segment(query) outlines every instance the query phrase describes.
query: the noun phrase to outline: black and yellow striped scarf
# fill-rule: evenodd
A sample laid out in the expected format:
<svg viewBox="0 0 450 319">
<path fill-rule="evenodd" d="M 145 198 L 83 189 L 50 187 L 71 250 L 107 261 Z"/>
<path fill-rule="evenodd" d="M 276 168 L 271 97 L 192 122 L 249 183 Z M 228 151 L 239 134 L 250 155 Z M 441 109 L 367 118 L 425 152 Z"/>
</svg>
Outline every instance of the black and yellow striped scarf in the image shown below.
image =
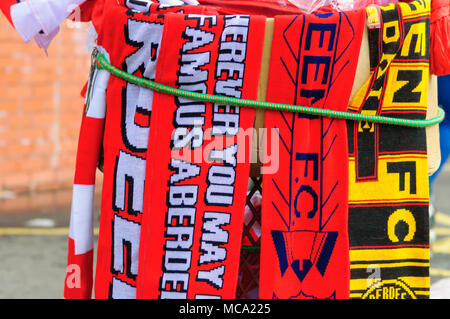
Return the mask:
<svg viewBox="0 0 450 319">
<path fill-rule="evenodd" d="M 428 209 L 429 194 L 428 185 L 426 137 L 425 129 L 392 126 L 361 122 L 348 122 L 349 154 L 349 231 L 351 272 L 350 298 L 376 299 L 429 298 L 429 232 Z M 382 7 L 367 7 L 368 20 L 372 27 L 369 31 L 371 76 L 351 101 L 349 109 L 360 113 L 425 120 L 428 99 L 430 2 L 426 0 L 418 0 L 411 3 L 400 3 Z"/>
</svg>

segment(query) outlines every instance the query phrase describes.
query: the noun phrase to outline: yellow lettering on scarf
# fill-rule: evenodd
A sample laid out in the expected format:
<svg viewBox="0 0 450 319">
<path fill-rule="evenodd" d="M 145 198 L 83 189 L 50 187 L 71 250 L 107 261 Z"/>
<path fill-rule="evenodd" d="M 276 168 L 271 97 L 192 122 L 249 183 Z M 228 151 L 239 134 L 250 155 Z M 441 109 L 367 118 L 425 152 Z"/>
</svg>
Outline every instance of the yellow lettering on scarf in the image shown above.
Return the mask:
<svg viewBox="0 0 450 319">
<path fill-rule="evenodd" d="M 419 174 L 416 179 L 416 193 L 410 191 L 410 173 L 405 173 L 404 190 L 400 190 L 399 184 L 400 180 L 399 174 L 392 173 L 388 173 L 388 162 L 392 163 L 405 161 L 404 155 L 379 155 L 378 164 L 378 180 L 360 182 L 356 182 L 349 183 L 349 204 L 355 204 L 370 203 L 374 204 L 388 201 L 393 203 L 408 202 L 412 201 L 417 202 L 428 202 L 428 178 L 423 178 L 423 172 L 427 170 L 427 160 L 426 155 L 416 154 L 418 155 L 408 155 L 407 160 L 415 162 L 416 168 L 416 172 Z M 356 181 L 355 171 L 355 158 L 349 157 L 349 180 Z M 369 198 L 367 194 L 371 195 Z"/>
<path fill-rule="evenodd" d="M 414 18 L 421 16 L 426 16 L 430 14 L 430 1 L 426 0 L 422 0 L 420 1 L 415 1 L 414 0 L 413 5 L 407 3 L 399 2 L 398 5 L 400 6 L 403 19 Z"/>
<path fill-rule="evenodd" d="M 393 3 L 388 4 L 390 5 L 382 6 L 378 7 L 383 11 L 387 12 L 390 11 L 395 10 L 395 4 Z"/>
<path fill-rule="evenodd" d="M 374 123 L 370 123 L 367 121 L 359 121 L 358 126 L 358 132 L 363 132 L 363 130 L 368 129 L 371 133 L 374 132 Z M 377 111 L 373 110 L 362 110 L 361 113 L 363 114 L 372 115 L 376 115 Z"/>
<path fill-rule="evenodd" d="M 399 25 L 399 21 L 395 20 L 395 21 L 386 22 L 384 27 L 383 30 L 383 42 L 385 43 L 389 43 L 396 42 L 399 40 L 400 36 Z M 392 30 L 394 32 L 391 34 Z"/>
<path fill-rule="evenodd" d="M 408 234 L 404 237 L 402 241 L 411 241 L 415 235 L 416 229 L 416 223 L 415 219 L 413 215 L 409 210 L 405 209 L 398 209 L 389 216 L 387 224 L 387 230 L 389 239 L 393 242 L 399 242 L 400 240 L 395 232 L 395 228 L 398 223 L 402 221 L 408 225 Z"/>
<path fill-rule="evenodd" d="M 421 56 L 425 57 L 426 53 L 426 25 L 425 21 L 420 23 L 412 24 L 404 40 L 401 51 L 401 56 L 406 57 L 410 55 L 411 45 L 412 40 L 414 35 L 417 35 L 414 51 L 414 53 L 420 53 Z"/>
</svg>

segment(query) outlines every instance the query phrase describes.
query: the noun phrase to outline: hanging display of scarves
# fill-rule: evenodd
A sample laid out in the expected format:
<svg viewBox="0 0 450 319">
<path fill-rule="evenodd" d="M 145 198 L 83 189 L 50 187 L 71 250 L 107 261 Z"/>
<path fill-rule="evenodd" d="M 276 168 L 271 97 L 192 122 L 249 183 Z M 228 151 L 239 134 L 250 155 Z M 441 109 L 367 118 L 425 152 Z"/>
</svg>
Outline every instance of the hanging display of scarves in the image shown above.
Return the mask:
<svg viewBox="0 0 450 319">
<path fill-rule="evenodd" d="M 71 13 L 62 10 L 64 4 L 81 4 L 81 21 L 92 20 L 97 38 L 92 68 L 87 86 L 77 152 L 68 247 L 68 261 L 64 298 L 91 298 L 93 285 L 96 298 L 236 298 L 242 244 L 261 242 L 259 285 L 252 285 L 252 297 L 285 299 L 304 298 L 429 298 L 429 272 L 427 144 L 425 128 L 373 123 L 372 116 L 383 116 L 383 123 L 425 119 L 427 111 L 430 51 L 430 3 L 426 0 L 409 1 L 351 11 L 337 11 L 329 4 L 308 15 L 293 1 L 260 0 L 256 1 L 182 0 L 95 0 L 35 1 L 19 2 L 7 0 L 0 7 L 25 40 L 35 39 L 41 47 L 47 48 L 64 18 Z M 267 140 L 264 163 L 277 164 L 263 167 L 261 193 L 246 200 L 256 113 L 254 107 L 266 107 L 263 120 Z M 370 53 L 370 77 L 350 101 L 366 20 L 369 27 Z M 95 175 L 98 165 L 102 168 L 103 178 L 99 234 L 94 277 L 93 210 Z M 243 228 L 257 211 L 248 212 L 246 201 L 258 206 L 262 221 L 251 228 L 251 241 L 242 241 Z M 223 98 L 255 100 L 264 96 L 266 101 L 280 104 L 262 106 L 252 101 L 229 104 Z M 151 90 L 145 81 L 152 81 L 167 86 L 164 90 Z M 268 63 L 269 82 L 260 81 L 264 63 Z M 222 100 L 198 99 L 198 93 L 222 96 Z M 268 16 L 273 20 L 273 36 L 266 37 Z M 55 16 L 41 23 L 26 23 L 49 15 Z M 187 96 L 177 96 L 173 89 L 188 90 Z M 362 115 L 368 120 L 347 120 L 353 115 Z M 267 50 L 271 57 L 262 59 Z"/>
<path fill-rule="evenodd" d="M 350 298 L 427 298 L 429 294 L 429 238 L 427 152 L 425 130 L 362 122 L 348 122 L 349 150 L 349 232 L 351 278 L 350 283 Z M 417 119 L 426 118 L 429 72 L 429 25 L 430 5 L 428 1 L 418 0 L 409 4 L 401 3 L 378 8 L 368 7 L 369 20 L 375 22 L 369 32 L 372 71 L 369 79 L 350 103 L 349 109 L 358 113 Z"/>
<path fill-rule="evenodd" d="M 95 73 L 91 76 L 97 87 L 104 85 L 108 87 L 106 95 L 102 100 L 94 97 L 86 107 L 88 111 L 85 118 L 89 118 L 89 111 L 97 105 L 107 105 L 106 118 L 104 122 L 104 134 L 100 138 L 96 135 L 83 134 L 88 119 L 83 119 L 80 141 L 78 152 L 79 162 L 84 159 L 87 150 L 98 156 L 98 146 L 102 141 L 103 157 L 103 180 L 99 236 L 95 277 L 95 298 L 136 298 L 136 277 L 138 273 L 138 263 L 141 221 L 143 212 L 146 159 L 153 91 L 126 82 L 120 78 L 100 79 Z M 115 3 L 107 6 L 104 15 L 106 21 L 115 21 L 114 25 L 108 22 L 99 33 L 98 44 L 102 45 L 112 64 L 120 66 L 129 73 L 151 79 L 155 78 L 156 65 L 163 32 L 164 15 L 155 14 L 144 14 Z M 68 274 L 66 278 L 65 297 L 90 298 L 91 275 L 82 276 L 79 286 L 71 284 L 72 270 L 78 268 L 83 275 L 91 272 L 92 256 L 81 257 L 76 238 L 89 235 L 87 221 L 92 220 L 92 207 L 86 207 L 72 209 L 71 229 L 75 229 L 69 240 Z M 89 163 L 83 162 L 83 165 L 77 165 L 76 175 L 85 175 L 83 171 L 91 172 L 98 163 L 93 159 Z M 79 181 L 75 180 L 73 203 L 77 203 L 86 201 L 77 190 Z M 183 10 L 201 13 L 206 13 L 204 7 L 186 6 Z M 159 7 L 144 6 L 141 11 L 155 10 Z M 93 185 L 92 176 L 84 184 Z M 165 8 L 169 11 L 179 9 Z M 75 249 L 71 248 L 75 241 Z"/>
<path fill-rule="evenodd" d="M 80 145 L 85 137 L 91 113 L 106 101 L 107 108 L 103 139 L 104 171 L 101 218 L 95 284 L 95 297 L 103 298 L 235 298 L 249 168 L 254 109 L 196 100 L 153 91 L 113 75 L 109 80 L 107 92 L 95 90 L 87 95 Z M 279 142 L 278 171 L 263 170 L 261 253 L 259 298 L 378 298 L 387 292 L 390 298 L 427 296 L 427 199 L 425 132 L 420 129 L 351 121 L 342 120 L 291 112 L 265 111 L 265 129 L 276 131 Z M 183 6 L 183 13 L 176 7 L 163 8 L 154 4 L 140 8 L 130 1 L 131 11 L 121 5 L 110 6 L 103 17 L 118 22 L 104 28 L 98 38 L 111 64 L 129 74 L 186 91 L 252 99 L 257 96 L 265 23 L 264 17 L 245 15 L 217 15 L 214 10 L 201 6 Z M 340 111 L 346 111 L 357 64 L 366 12 L 358 11 L 275 17 L 269 75 L 267 94 L 268 101 Z M 427 3 L 420 1 L 367 10 L 372 22 L 370 33 L 372 76 L 350 103 L 349 110 L 360 114 L 422 119 L 426 114 L 428 47 L 426 41 L 429 28 Z M 69 261 L 87 271 L 80 290 L 66 287 L 66 297 L 90 297 L 92 248 L 89 240 L 80 254 L 76 244 L 91 225 L 76 214 L 80 209 L 75 203 L 72 214 Z M 84 183 L 76 176 L 73 198 L 88 196 L 77 185 L 93 184 L 92 172 L 99 149 L 95 146 L 87 162 L 81 146 L 79 158 L 78 173 L 89 165 L 91 173 Z M 94 72 L 91 78 L 96 83 L 103 81 L 101 74 Z M 392 136 L 399 136 L 403 143 L 392 143 Z M 97 132 L 104 127 L 101 115 Z"/>
</svg>

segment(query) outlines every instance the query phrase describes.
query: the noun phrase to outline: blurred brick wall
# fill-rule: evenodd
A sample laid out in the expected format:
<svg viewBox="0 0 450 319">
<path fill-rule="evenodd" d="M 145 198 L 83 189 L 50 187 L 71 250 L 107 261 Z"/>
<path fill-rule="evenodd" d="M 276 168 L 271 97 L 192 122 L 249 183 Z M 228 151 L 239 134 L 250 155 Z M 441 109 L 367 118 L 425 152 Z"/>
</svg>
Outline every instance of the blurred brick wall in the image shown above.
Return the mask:
<svg viewBox="0 0 450 319">
<path fill-rule="evenodd" d="M 87 25 L 80 25 L 76 28 L 63 24 L 59 33 L 48 48 L 48 56 L 32 41 L 26 45 L 4 17 L 0 13 L 0 211 L 30 208 L 23 196 L 28 193 L 56 192 L 62 193 L 67 189 L 66 195 L 54 196 L 47 194 L 42 205 L 52 205 L 52 201 L 58 201 L 64 204 L 70 203 L 71 186 L 73 180 L 77 142 L 83 106 L 83 99 L 80 92 L 88 76 L 90 65 L 90 57 L 85 48 L 85 39 L 87 32 Z M 21 201 L 6 202 L 6 199 L 12 197 L 23 197 Z"/>
</svg>

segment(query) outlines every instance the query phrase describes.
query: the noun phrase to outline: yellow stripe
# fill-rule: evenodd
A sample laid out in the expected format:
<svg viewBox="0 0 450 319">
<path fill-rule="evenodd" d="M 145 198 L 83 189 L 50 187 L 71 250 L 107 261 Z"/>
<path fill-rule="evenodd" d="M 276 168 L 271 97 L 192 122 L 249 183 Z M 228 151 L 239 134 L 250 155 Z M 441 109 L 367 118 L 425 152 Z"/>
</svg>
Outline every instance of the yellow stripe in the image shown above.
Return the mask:
<svg viewBox="0 0 450 319">
<path fill-rule="evenodd" d="M 427 110 L 427 106 L 421 107 L 409 107 L 391 106 L 383 106 L 383 111 L 423 111 Z"/>
<path fill-rule="evenodd" d="M 423 159 L 427 159 L 427 155 L 425 154 L 420 153 L 408 152 L 409 153 L 395 154 L 382 154 L 377 157 L 380 159 L 388 159 L 386 160 L 395 159 L 401 160 L 403 159 L 412 157 L 414 158 Z M 352 162 L 355 162 L 355 158 L 353 155 L 349 155 L 348 160 Z"/>
<path fill-rule="evenodd" d="M 420 288 L 430 289 L 430 278 L 428 277 L 421 277 L 413 276 L 409 276 L 407 277 L 399 277 L 399 279 L 406 283 L 411 289 Z"/>
<path fill-rule="evenodd" d="M 350 249 L 350 260 L 353 262 L 362 261 L 393 260 L 414 259 L 418 259 L 429 260 L 429 248 L 407 248 L 385 249 Z"/>
<path fill-rule="evenodd" d="M 406 283 L 411 289 L 418 288 L 429 288 L 430 286 L 430 282 L 429 277 L 422 277 L 412 276 L 410 277 L 399 277 L 399 279 Z M 368 285 L 372 284 L 373 280 L 372 280 L 368 278 L 363 278 L 365 279 L 351 279 L 350 282 L 350 290 L 353 291 L 360 290 L 364 290 L 368 289 Z"/>
<path fill-rule="evenodd" d="M 348 200 L 349 204 L 375 204 L 380 203 L 382 204 L 387 202 L 392 203 L 408 203 L 412 202 L 417 203 L 426 203 L 430 202 L 428 198 L 418 198 L 412 199 L 408 198 L 404 198 L 402 199 L 390 199 L 386 200 L 382 199 L 376 200 Z"/>
<path fill-rule="evenodd" d="M 430 289 L 430 284 L 429 277 L 416 277 L 410 276 L 412 277 L 399 277 L 398 279 L 402 280 L 415 294 L 428 295 L 429 291 L 416 292 L 415 289 L 421 288 L 424 289 Z M 368 279 L 350 279 L 350 291 L 366 291 L 373 282 L 372 280 Z M 363 294 L 353 293 L 354 296 L 361 298 Z"/>
<path fill-rule="evenodd" d="M 351 298 L 355 298 L 359 299 L 363 296 L 362 295 L 361 293 L 350 293 L 349 296 Z"/>
<path fill-rule="evenodd" d="M 16 235 L 33 236 L 37 235 L 52 236 L 56 236 L 61 235 L 68 236 L 69 232 L 69 228 L 67 227 L 44 228 L 37 228 L 17 227 L 4 227 L 0 229 L 0 235 Z M 94 228 L 94 235 L 98 235 L 98 228 Z"/>
<path fill-rule="evenodd" d="M 353 291 L 358 290 L 362 290 L 364 291 L 368 289 L 368 284 L 372 283 L 373 282 L 368 279 L 367 278 L 363 279 L 351 279 L 350 282 L 350 290 Z M 367 281 L 369 280 L 369 282 Z M 361 294 L 360 296 L 362 296 Z"/>
<path fill-rule="evenodd" d="M 413 291 L 415 295 L 429 296 L 430 294 L 430 292 L 428 291 L 414 291 L 416 290 Z"/>
<path fill-rule="evenodd" d="M 399 155 L 380 156 L 378 160 L 378 179 L 372 181 L 356 182 L 356 169 L 354 160 L 349 160 L 349 181 L 353 181 L 349 183 L 349 203 L 378 202 L 390 203 L 408 201 L 420 202 L 419 201 L 427 202 L 429 197 L 428 179 L 427 176 L 428 165 L 426 155 L 422 154 L 397 154 Z M 405 160 L 405 158 L 416 163 L 416 193 L 412 195 L 409 189 L 411 174 L 405 174 L 405 187 L 404 191 L 399 191 L 399 179 L 398 174 L 392 174 L 387 171 L 388 162 L 400 162 Z"/>
<path fill-rule="evenodd" d="M 430 266 L 429 262 L 397 262 L 399 263 L 379 264 L 377 265 L 381 268 L 387 268 L 404 267 L 413 266 L 424 267 L 428 267 Z M 365 269 L 370 265 L 366 264 L 352 264 L 351 266 L 350 264 L 350 269 Z"/>
<path fill-rule="evenodd" d="M 428 17 L 430 15 L 430 11 L 425 11 L 422 13 L 416 14 L 412 14 L 403 16 L 404 21 L 405 20 L 409 20 L 421 17 Z"/>
</svg>

